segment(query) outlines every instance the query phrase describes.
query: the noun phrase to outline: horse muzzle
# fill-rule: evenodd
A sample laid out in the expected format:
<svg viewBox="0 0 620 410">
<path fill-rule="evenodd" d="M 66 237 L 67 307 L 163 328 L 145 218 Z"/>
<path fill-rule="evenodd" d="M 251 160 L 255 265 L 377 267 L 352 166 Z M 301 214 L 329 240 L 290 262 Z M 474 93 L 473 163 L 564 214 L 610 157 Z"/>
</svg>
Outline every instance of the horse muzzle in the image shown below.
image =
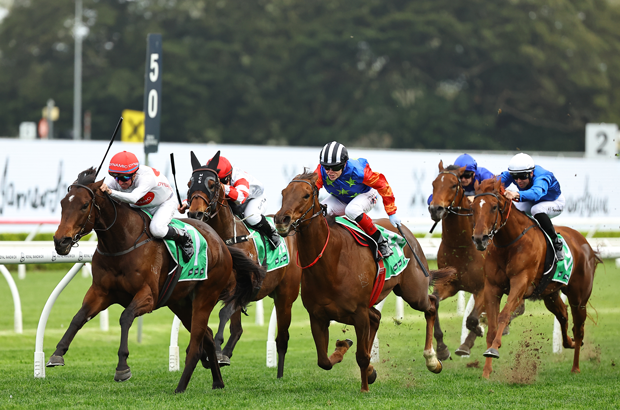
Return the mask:
<svg viewBox="0 0 620 410">
<path fill-rule="evenodd" d="M 428 209 L 432 220 L 435 222 L 439 222 L 447 216 L 447 208 L 441 206 L 431 205 L 430 205 Z"/>
<path fill-rule="evenodd" d="M 487 247 L 490 239 L 489 235 L 484 234 L 486 235 L 472 235 L 472 241 L 473 241 L 475 245 L 477 250 L 482 251 L 486 250 Z"/>
<path fill-rule="evenodd" d="M 192 211 L 188 211 L 188 216 L 190 219 L 201 220 L 199 221 L 204 221 L 205 213 L 203 212 L 198 211 L 196 212 Z"/>
<path fill-rule="evenodd" d="M 63 238 L 59 240 L 54 236 L 54 245 L 56 252 L 60 255 L 65 255 L 69 254 L 70 251 L 72 246 L 72 238 L 70 237 L 63 237 Z"/>
<path fill-rule="evenodd" d="M 284 215 L 284 216 L 276 214 L 274 218 L 274 222 L 277 233 L 282 237 L 286 237 L 289 233 L 291 229 L 291 224 L 292 218 L 288 215 Z"/>
</svg>

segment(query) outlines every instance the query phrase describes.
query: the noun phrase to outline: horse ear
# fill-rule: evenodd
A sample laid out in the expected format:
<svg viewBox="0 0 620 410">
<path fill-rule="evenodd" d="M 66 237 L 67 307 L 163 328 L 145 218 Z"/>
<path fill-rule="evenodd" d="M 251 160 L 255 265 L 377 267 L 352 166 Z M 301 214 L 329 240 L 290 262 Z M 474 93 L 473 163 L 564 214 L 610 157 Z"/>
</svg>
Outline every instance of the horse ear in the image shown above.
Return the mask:
<svg viewBox="0 0 620 410">
<path fill-rule="evenodd" d="M 319 175 L 319 174 L 315 172 L 316 173 L 313 173 L 310 179 L 311 179 L 311 183 L 316 186 L 316 183 L 318 179 Z"/>
<path fill-rule="evenodd" d="M 496 178 L 496 180 L 494 186 L 494 190 L 498 192 L 501 192 L 502 186 L 501 178 Z"/>
<path fill-rule="evenodd" d="M 207 168 L 214 170 L 219 171 L 217 167 L 218 167 L 220 156 L 220 151 L 218 151 L 213 157 L 206 165 Z"/>
<path fill-rule="evenodd" d="M 193 151 L 190 151 L 192 168 L 194 170 L 195 170 L 202 167 L 201 166 L 200 162 L 195 155 Z"/>
<path fill-rule="evenodd" d="M 444 169 L 443 162 L 441 159 L 438 165 L 439 171 L 440 172 L 442 172 Z"/>
<path fill-rule="evenodd" d="M 474 183 L 474 189 L 477 194 L 480 193 L 479 190 L 480 182 L 479 184 L 478 180 L 475 180 Z"/>
<path fill-rule="evenodd" d="M 463 175 L 463 174 L 466 170 L 466 166 L 464 166 L 460 168 L 458 172 L 459 176 Z"/>
</svg>

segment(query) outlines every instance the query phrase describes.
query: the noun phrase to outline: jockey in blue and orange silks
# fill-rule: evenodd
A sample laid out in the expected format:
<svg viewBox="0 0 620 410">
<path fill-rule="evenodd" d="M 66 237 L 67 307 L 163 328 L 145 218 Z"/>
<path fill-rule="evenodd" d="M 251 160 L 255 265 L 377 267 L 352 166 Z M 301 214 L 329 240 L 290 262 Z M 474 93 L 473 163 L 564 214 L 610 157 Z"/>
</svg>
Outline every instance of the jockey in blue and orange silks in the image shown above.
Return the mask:
<svg viewBox="0 0 620 410">
<path fill-rule="evenodd" d="M 383 258 L 390 256 L 393 252 L 379 230 L 375 226 L 372 220 L 367 214 L 377 203 L 377 195 L 381 195 L 385 209 L 393 226 L 401 225 L 401 220 L 396 215 L 397 208 L 392 190 L 383 174 L 372 171 L 366 158 L 349 159 L 348 152 L 344 145 L 334 141 L 324 145 L 320 155 L 320 162 L 315 171 L 318 175 L 317 188 L 323 187 L 330 195 L 321 201 L 327 208 L 328 214 L 336 216 L 346 215 L 350 219 L 356 221 L 363 230 L 374 239 Z"/>
</svg>

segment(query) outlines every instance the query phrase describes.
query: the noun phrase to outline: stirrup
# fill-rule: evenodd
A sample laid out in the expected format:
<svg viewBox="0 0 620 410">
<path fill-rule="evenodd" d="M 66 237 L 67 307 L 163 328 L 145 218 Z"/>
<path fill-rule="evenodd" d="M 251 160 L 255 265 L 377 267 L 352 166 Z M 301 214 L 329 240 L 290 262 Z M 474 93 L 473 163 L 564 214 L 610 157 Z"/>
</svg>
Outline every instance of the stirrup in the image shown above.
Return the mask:
<svg viewBox="0 0 620 410">
<path fill-rule="evenodd" d="M 555 251 L 556 257 L 558 261 L 562 261 L 566 258 L 565 257 L 563 246 L 563 242 L 561 239 L 557 238 L 555 242 L 554 240 L 553 246 Z"/>
</svg>

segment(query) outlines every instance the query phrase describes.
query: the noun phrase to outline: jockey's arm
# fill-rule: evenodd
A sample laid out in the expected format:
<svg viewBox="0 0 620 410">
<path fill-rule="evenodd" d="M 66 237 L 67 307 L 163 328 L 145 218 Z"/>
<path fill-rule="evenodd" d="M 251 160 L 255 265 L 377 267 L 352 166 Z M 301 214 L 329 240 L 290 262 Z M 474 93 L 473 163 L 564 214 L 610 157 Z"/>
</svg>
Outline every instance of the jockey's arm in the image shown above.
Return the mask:
<svg viewBox="0 0 620 410">
<path fill-rule="evenodd" d="M 318 175 L 318 180 L 317 178 L 316 185 L 317 189 L 321 189 L 323 187 L 323 183 L 321 169 L 321 165 L 319 164 L 315 170 L 314 172 Z"/>
<path fill-rule="evenodd" d="M 364 174 L 363 183 L 368 186 L 377 190 L 383 199 L 384 207 L 388 215 L 392 215 L 396 212 L 397 208 L 395 204 L 395 198 L 391 188 L 383 174 L 372 171 L 368 164 L 367 164 L 364 170 Z"/>
<path fill-rule="evenodd" d="M 152 189 L 157 186 L 157 181 L 153 173 L 145 173 L 140 175 L 139 179 L 135 179 L 133 183 L 134 184 L 134 188 L 132 192 L 124 192 L 110 188 L 110 196 L 115 199 L 119 200 L 126 203 L 135 204 L 143 197 Z"/>
<path fill-rule="evenodd" d="M 245 178 L 240 178 L 231 185 L 224 185 L 224 188 L 226 196 L 227 197 L 232 200 L 238 205 L 242 204 L 246 201 L 249 196 L 249 183 Z"/>
<path fill-rule="evenodd" d="M 531 188 L 524 190 L 520 192 L 520 202 L 529 201 L 534 202 L 538 201 L 547 194 L 550 183 L 546 177 L 540 177 L 535 179 Z"/>
</svg>

